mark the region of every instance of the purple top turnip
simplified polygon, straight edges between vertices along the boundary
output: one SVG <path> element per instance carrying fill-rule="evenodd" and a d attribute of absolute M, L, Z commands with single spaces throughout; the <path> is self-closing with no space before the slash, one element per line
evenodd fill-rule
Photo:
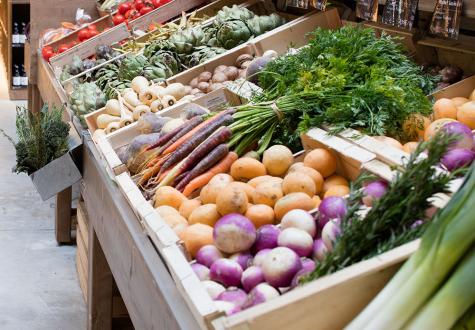
<path fill-rule="evenodd" d="M 322 239 L 318 239 L 314 241 L 313 248 L 312 256 L 315 260 L 322 261 L 323 261 L 325 257 L 328 252 L 328 250 L 325 245 L 325 244 Z"/>
<path fill-rule="evenodd" d="M 386 182 L 379 180 L 368 183 L 364 187 L 364 191 L 363 202 L 366 206 L 370 207 L 372 206 L 374 201 L 380 199 L 387 191 L 388 186 Z"/>
<path fill-rule="evenodd" d="M 450 135 L 458 135 L 458 140 L 451 145 L 451 149 L 465 149 L 469 150 L 473 147 L 474 143 L 473 136 L 471 129 L 466 125 L 460 122 L 448 122 L 440 129 L 444 132 Z"/>
<path fill-rule="evenodd" d="M 289 228 L 295 228 L 303 230 L 307 232 L 312 238 L 315 237 L 317 229 L 315 221 L 311 214 L 304 210 L 299 209 L 295 209 L 290 211 L 285 214 L 281 221 L 281 226 L 282 230 Z"/>
<path fill-rule="evenodd" d="M 209 268 L 213 262 L 223 257 L 222 253 L 213 245 L 206 245 L 201 248 L 198 251 L 195 258 L 197 262 Z"/>
<path fill-rule="evenodd" d="M 475 158 L 475 153 L 470 150 L 464 149 L 451 149 L 442 157 L 441 162 L 447 169 L 447 170 L 451 171 L 467 166 L 471 164 Z"/>
<path fill-rule="evenodd" d="M 309 256 L 311 254 L 313 245 L 313 241 L 312 237 L 305 231 L 300 229 L 294 228 L 287 228 L 282 231 L 278 238 L 278 245 L 290 248 L 294 251 L 301 257 Z"/>
<path fill-rule="evenodd" d="M 264 249 L 271 249 L 277 247 L 277 239 L 281 231 L 277 226 L 273 225 L 264 225 L 257 229 L 256 240 L 253 247 L 253 251 L 258 252 Z"/>
<path fill-rule="evenodd" d="M 229 256 L 229 259 L 236 261 L 241 267 L 244 271 L 252 262 L 252 255 L 248 252 L 240 252 Z"/>
<path fill-rule="evenodd" d="M 222 284 L 227 287 L 232 286 L 239 286 L 242 274 L 242 269 L 240 265 L 235 261 L 228 259 L 223 258 L 217 260 L 211 265 L 210 272 L 210 276 L 211 280 L 216 281 Z"/>
<path fill-rule="evenodd" d="M 248 298 L 246 302 L 243 307 L 243 309 L 252 307 L 278 297 L 280 295 L 278 291 L 267 283 L 260 283 L 249 293 Z"/>
<path fill-rule="evenodd" d="M 246 292 L 241 289 L 233 287 L 234 288 L 229 288 L 217 296 L 216 300 L 223 301 L 228 301 L 233 303 L 241 307 L 243 306 L 247 299 L 247 295 Z"/>
<path fill-rule="evenodd" d="M 191 264 L 191 267 L 194 272 L 201 281 L 208 280 L 210 279 L 210 270 L 205 266 L 199 263 L 195 263 Z"/>
<path fill-rule="evenodd" d="M 256 230 L 252 222 L 242 214 L 232 213 L 221 217 L 214 226 L 213 235 L 214 243 L 219 250 L 230 254 L 249 250 L 256 240 Z"/>
<path fill-rule="evenodd" d="M 264 282 L 264 276 L 262 271 L 260 267 L 256 266 L 251 266 L 246 269 L 243 273 L 241 278 L 241 282 L 242 286 L 246 292 L 250 291 L 256 286 L 260 283 Z"/>
<path fill-rule="evenodd" d="M 272 286 L 277 288 L 280 287 L 285 287 L 289 286 L 294 276 L 302 267 L 301 261 L 298 255 L 292 250 L 286 247 L 277 247 L 267 254 L 262 265 L 262 269 L 266 282 Z"/>
<path fill-rule="evenodd" d="M 334 219 L 340 219 L 344 217 L 347 211 L 347 205 L 346 200 L 341 197 L 335 196 L 331 196 L 323 199 L 319 206 L 319 221 L 318 225 L 321 230 L 329 220 Z"/>

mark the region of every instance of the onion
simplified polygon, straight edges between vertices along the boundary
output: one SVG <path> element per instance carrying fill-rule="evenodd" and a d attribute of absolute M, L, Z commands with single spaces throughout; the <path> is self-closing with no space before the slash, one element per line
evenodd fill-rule
<path fill-rule="evenodd" d="M 254 251 L 258 252 L 264 249 L 271 249 L 277 247 L 277 239 L 281 231 L 279 228 L 274 225 L 264 225 L 257 229 L 256 238 L 253 248 L 253 252 Z"/>
<path fill-rule="evenodd" d="M 310 274 L 314 270 L 306 269 L 303 268 L 297 272 L 293 278 L 291 282 L 290 287 L 293 288 L 297 287 L 301 278 L 306 276 Z"/>
<path fill-rule="evenodd" d="M 247 299 L 247 295 L 246 292 L 241 289 L 232 287 L 234 288 L 229 288 L 225 291 L 220 294 L 219 295 L 216 300 L 221 301 L 226 301 L 231 302 L 239 306 L 243 306 Z"/>
<path fill-rule="evenodd" d="M 256 240 L 256 230 L 253 224 L 249 219 L 242 215 L 237 213 L 232 213 L 224 216 L 216 222 L 213 232 L 214 243 L 219 250 L 228 253 L 234 253 L 249 250 Z"/>
<path fill-rule="evenodd" d="M 213 245 L 206 245 L 201 248 L 198 251 L 195 257 L 196 261 L 201 264 L 209 268 L 212 264 L 215 261 L 223 257 L 222 253 Z"/>
<path fill-rule="evenodd" d="M 250 291 L 256 286 L 260 283 L 264 282 L 264 276 L 261 268 L 257 266 L 249 266 L 243 273 L 241 278 L 241 282 L 242 286 L 246 292 Z"/>
<path fill-rule="evenodd" d="M 363 202 L 366 206 L 370 207 L 372 206 L 374 201 L 380 199 L 387 191 L 388 186 L 386 182 L 379 180 L 378 181 L 374 181 L 364 186 L 364 193 Z"/>
<path fill-rule="evenodd" d="M 239 252 L 241 253 L 237 253 L 230 256 L 229 259 L 236 261 L 241 267 L 244 271 L 252 262 L 252 255 L 248 252 Z"/>
<path fill-rule="evenodd" d="M 452 171 L 456 169 L 470 165 L 475 158 L 475 153 L 470 150 L 464 149 L 451 149 L 442 157 L 441 162 L 447 169 L 447 170 Z"/>
<path fill-rule="evenodd" d="M 441 130 L 450 135 L 459 135 L 460 137 L 452 146 L 451 144 L 451 149 L 466 149 L 470 150 L 474 145 L 473 135 L 471 129 L 466 125 L 460 122 L 449 122 L 443 126 Z"/>
<path fill-rule="evenodd" d="M 302 267 L 301 261 L 298 255 L 292 250 L 286 247 L 277 247 L 267 254 L 262 265 L 262 269 L 266 282 L 273 287 L 285 287 L 289 286 L 294 276 Z"/>
<path fill-rule="evenodd" d="M 340 219 L 344 217 L 347 211 L 347 206 L 346 201 L 341 197 L 335 196 L 331 196 L 323 199 L 319 206 L 319 222 L 318 224 L 321 230 L 327 222 L 332 219 Z"/>
<path fill-rule="evenodd" d="M 315 237 L 317 229 L 315 221 L 312 215 L 306 211 L 301 209 L 295 209 L 290 211 L 285 214 L 281 221 L 281 229 L 291 228 L 295 228 L 303 230 L 307 232 L 311 237 Z"/>
<path fill-rule="evenodd" d="M 209 280 L 210 278 L 210 269 L 205 266 L 199 263 L 195 263 L 191 264 L 191 267 L 194 272 L 201 281 Z"/>
<path fill-rule="evenodd" d="M 316 268 L 316 264 L 315 261 L 309 258 L 305 257 L 304 257 L 302 258 L 301 259 L 302 265 L 302 269 L 306 269 L 312 271 Z"/>
<path fill-rule="evenodd" d="M 335 242 L 337 237 L 341 234 L 341 228 L 340 230 L 339 220 L 330 220 L 330 221 L 326 223 L 322 231 L 322 239 L 326 247 L 329 251 L 332 251 L 334 243 Z"/>
<path fill-rule="evenodd" d="M 279 296 L 279 292 L 273 287 L 266 283 L 261 283 L 255 287 L 249 294 L 246 302 L 242 308 L 249 308 L 262 303 L 266 302 Z"/>
<path fill-rule="evenodd" d="M 278 238 L 278 246 L 287 247 L 291 249 L 297 253 L 300 257 L 304 257 L 310 255 L 312 251 L 313 245 L 313 239 L 308 233 L 303 230 L 295 228 L 287 228 L 282 231 Z"/>
<path fill-rule="evenodd" d="M 328 252 L 328 250 L 324 243 L 322 239 L 318 239 L 314 241 L 313 248 L 312 257 L 317 260 L 319 261 L 323 261 L 325 257 Z"/>
<path fill-rule="evenodd" d="M 241 307 L 233 303 L 228 301 L 217 300 L 214 302 L 216 307 L 219 311 L 225 312 L 227 316 L 229 316 L 237 313 L 241 311 Z"/>
<path fill-rule="evenodd" d="M 216 282 L 210 280 L 206 280 L 201 282 L 205 287 L 208 293 L 213 300 L 215 300 L 219 295 L 220 294 L 225 291 L 225 287 L 220 284 Z"/>
<path fill-rule="evenodd" d="M 268 253 L 269 253 L 273 250 L 271 249 L 264 249 L 260 251 L 254 256 L 254 258 L 252 263 L 254 266 L 258 266 L 261 267 Z"/>
<path fill-rule="evenodd" d="M 225 258 L 216 260 L 211 266 L 210 269 L 210 276 L 211 280 L 217 281 L 227 287 L 232 286 L 237 286 L 240 284 L 240 280 L 242 275 L 242 269 L 240 265 L 235 261 Z"/>

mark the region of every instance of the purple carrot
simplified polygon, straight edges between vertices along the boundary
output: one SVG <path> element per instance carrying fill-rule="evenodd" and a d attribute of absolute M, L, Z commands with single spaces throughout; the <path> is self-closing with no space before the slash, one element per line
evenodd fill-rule
<path fill-rule="evenodd" d="M 176 186 L 175 188 L 180 191 L 183 191 L 187 184 L 192 180 L 201 174 L 205 172 L 214 165 L 225 157 L 229 153 L 229 149 L 227 144 L 220 144 L 215 148 L 204 158 L 191 170 L 189 172 Z"/>
<path fill-rule="evenodd" d="M 231 123 L 233 119 L 231 115 L 225 115 L 212 122 L 208 125 L 199 130 L 187 141 L 180 146 L 172 153 L 170 158 L 162 164 L 160 171 L 162 173 L 174 165 L 182 160 L 195 150 L 199 145 L 218 129 L 222 126 L 225 126 Z"/>
<path fill-rule="evenodd" d="M 170 132 L 164 135 L 155 143 L 147 148 L 147 151 L 154 149 L 158 147 L 162 147 L 161 150 L 165 149 L 169 145 L 170 145 L 184 135 L 200 124 L 203 120 L 202 116 L 197 116 L 185 122 L 181 125 Z"/>
<path fill-rule="evenodd" d="M 186 171 L 179 175 L 177 175 L 175 179 L 174 179 L 172 184 L 170 185 L 172 186 L 176 186 L 187 174 L 188 176 L 189 171 Z"/>

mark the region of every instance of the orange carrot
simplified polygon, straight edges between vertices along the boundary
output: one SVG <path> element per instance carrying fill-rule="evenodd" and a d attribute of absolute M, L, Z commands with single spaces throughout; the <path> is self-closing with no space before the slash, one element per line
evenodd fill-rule
<path fill-rule="evenodd" d="M 187 197 L 194 191 L 206 185 L 216 174 L 228 172 L 232 164 L 238 159 L 238 155 L 234 152 L 229 152 L 227 156 L 214 166 L 204 173 L 195 178 L 186 185 L 182 193 Z"/>
<path fill-rule="evenodd" d="M 172 144 L 165 149 L 162 153 L 162 155 L 165 155 L 170 153 L 174 151 L 185 142 L 190 139 L 193 135 L 201 129 L 205 127 L 210 125 L 210 123 L 225 115 L 231 113 L 228 111 L 223 111 L 219 113 L 203 122 L 181 137 Z"/>

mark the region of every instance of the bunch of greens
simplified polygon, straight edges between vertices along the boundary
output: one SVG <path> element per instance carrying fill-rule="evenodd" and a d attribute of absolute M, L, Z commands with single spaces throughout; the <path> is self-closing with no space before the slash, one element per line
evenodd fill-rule
<path fill-rule="evenodd" d="M 434 87 L 433 79 L 423 74 L 422 69 L 415 64 L 405 55 L 402 47 L 389 36 L 384 34 L 380 38 L 376 37 L 373 30 L 357 27 L 347 26 L 337 30 L 327 30 L 319 28 L 311 33 L 311 40 L 307 46 L 302 48 L 296 53 L 283 56 L 268 64 L 265 69 L 259 76 L 259 85 L 265 92 L 255 98 L 254 102 L 274 100 L 283 95 L 296 96 L 302 93 L 312 93 L 318 100 L 306 115 L 300 113 L 300 132 L 306 130 L 310 127 L 325 124 L 332 126 L 333 133 L 348 128 L 356 128 L 370 135 L 387 135 L 403 140 L 409 139 L 401 130 L 402 124 L 411 113 L 430 114 L 431 105 L 426 96 Z"/>
<path fill-rule="evenodd" d="M 414 226 L 416 220 L 425 218 L 425 212 L 431 205 L 429 199 L 439 193 L 447 193 L 449 181 L 454 178 L 454 174 L 438 171 L 436 166 L 448 149 L 449 145 L 455 141 L 456 137 L 438 133 L 429 141 L 421 144 L 415 152 L 410 157 L 403 169 L 397 173 L 396 179 L 390 183 L 386 194 L 374 203 L 371 209 L 363 217 L 362 213 L 363 207 L 361 202 L 363 195 L 362 184 L 368 180 L 368 176 L 364 174 L 352 184 L 350 195 L 347 201 L 348 208 L 346 214 L 341 221 L 341 235 L 337 237 L 334 247 L 317 266 L 306 280 L 312 280 L 335 272 L 363 260 L 373 257 L 407 242 L 419 237 L 428 226 L 424 225 Z M 427 152 L 427 157 L 422 157 L 422 152 Z"/>
<path fill-rule="evenodd" d="M 17 173 L 23 172 L 29 174 L 33 173 L 55 159 L 65 154 L 68 150 L 68 145 L 69 125 L 62 120 L 63 108 L 54 108 L 49 110 L 46 104 L 40 112 L 31 112 L 25 108 L 17 108 L 16 125 L 16 130 L 18 138 L 18 142 L 14 143 L 16 150 L 16 155 L 17 161 L 15 169 Z"/>

